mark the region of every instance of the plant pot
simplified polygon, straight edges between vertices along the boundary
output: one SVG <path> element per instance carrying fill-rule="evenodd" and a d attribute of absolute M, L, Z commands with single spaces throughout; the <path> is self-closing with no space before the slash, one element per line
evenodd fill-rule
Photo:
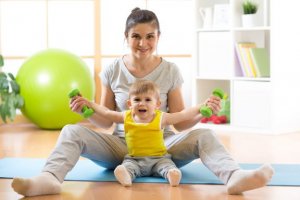
<path fill-rule="evenodd" d="M 242 15 L 242 23 L 243 27 L 253 27 L 258 26 L 260 25 L 259 18 L 257 14 L 244 14 L 246 15 Z"/>

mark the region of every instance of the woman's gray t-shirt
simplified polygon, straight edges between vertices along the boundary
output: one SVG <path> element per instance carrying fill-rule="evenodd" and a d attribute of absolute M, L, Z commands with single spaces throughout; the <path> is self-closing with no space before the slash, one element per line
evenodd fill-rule
<path fill-rule="evenodd" d="M 165 112 L 168 112 L 167 97 L 168 92 L 182 85 L 183 83 L 183 79 L 178 67 L 175 64 L 162 59 L 158 67 L 154 69 L 151 73 L 142 78 L 137 78 L 132 75 L 128 70 L 123 62 L 122 58 L 117 58 L 115 61 L 103 69 L 101 73 L 101 80 L 104 85 L 111 88 L 115 96 L 116 111 L 123 111 L 128 109 L 126 102 L 129 98 L 128 93 L 130 86 L 137 80 L 143 79 L 150 80 L 156 83 L 160 89 L 160 93 L 161 105 L 160 109 Z M 123 124 L 118 124 L 114 133 L 114 134 L 123 137 L 124 135 L 124 131 Z"/>

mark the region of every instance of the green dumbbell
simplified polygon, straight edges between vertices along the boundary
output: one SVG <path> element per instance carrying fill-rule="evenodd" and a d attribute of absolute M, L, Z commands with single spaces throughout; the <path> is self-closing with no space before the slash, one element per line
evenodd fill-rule
<path fill-rule="evenodd" d="M 200 109 L 200 114 L 201 112 L 202 116 L 206 117 L 210 117 L 211 116 L 213 112 L 212 112 L 211 108 L 210 108 L 207 106 L 202 106 Z M 212 93 L 213 95 L 218 97 L 222 99 L 223 99 L 224 95 L 224 93 L 222 89 L 217 88 L 215 89 L 214 89 Z"/>
<path fill-rule="evenodd" d="M 82 111 L 84 118 L 87 118 L 91 116 L 92 114 L 93 116 L 94 110 L 86 106 L 85 105 L 82 109 Z M 79 89 L 74 89 L 68 94 L 69 98 L 72 98 L 80 94 L 80 93 Z"/>

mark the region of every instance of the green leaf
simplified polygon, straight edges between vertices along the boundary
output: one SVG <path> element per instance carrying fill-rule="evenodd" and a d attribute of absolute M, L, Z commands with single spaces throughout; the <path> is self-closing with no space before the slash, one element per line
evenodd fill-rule
<path fill-rule="evenodd" d="M 0 67 L 4 66 L 4 60 L 2 55 L 0 53 Z"/>
<path fill-rule="evenodd" d="M 8 73 L 8 75 L 10 78 L 10 79 L 15 81 L 16 80 L 13 74 L 12 73 Z"/>
<path fill-rule="evenodd" d="M 4 79 L 1 75 L 0 80 L 0 91 L 1 95 L 3 92 L 7 93 L 9 89 L 9 82 L 5 77 Z"/>
<path fill-rule="evenodd" d="M 5 78 L 7 78 L 7 76 L 4 72 L 0 72 L 0 79 Z"/>
<path fill-rule="evenodd" d="M 17 108 L 22 108 L 24 104 L 24 100 L 22 96 L 18 94 L 16 96 L 15 94 L 14 102 L 14 106 Z"/>
<path fill-rule="evenodd" d="M 10 81 L 11 88 L 13 93 L 19 94 L 20 90 L 20 88 L 17 82 L 15 81 Z"/>
<path fill-rule="evenodd" d="M 16 109 L 14 104 L 15 104 L 14 100 L 15 98 L 14 96 L 16 95 L 12 94 L 7 96 L 8 97 L 7 100 L 4 105 L 5 107 L 6 115 L 7 119 L 8 117 L 12 122 L 14 118 L 15 118 L 16 114 Z"/>
<path fill-rule="evenodd" d="M 9 73 L 5 73 L 1 72 L 0 75 L 0 115 L 3 122 L 7 123 L 7 119 L 10 119 L 12 122 L 16 116 L 16 110 L 23 107 L 24 103 L 24 101 L 23 97 L 19 94 L 20 92 L 20 87 L 15 78 L 13 74 Z"/>
<path fill-rule="evenodd" d="M 227 100 L 222 99 L 221 102 L 221 108 L 218 114 L 217 115 L 219 116 L 226 115 L 228 121 L 229 123 L 230 117 L 230 102 L 227 98 Z"/>
<path fill-rule="evenodd" d="M 8 117 L 9 117 L 11 121 L 13 121 L 16 115 L 16 109 L 14 105 L 14 103 L 12 100 L 9 104 L 9 112 Z"/>
<path fill-rule="evenodd" d="M 5 112 L 3 104 L 1 105 L 0 106 L 0 112 L 1 118 L 3 122 L 7 123 L 6 118 L 6 112 Z"/>
<path fill-rule="evenodd" d="M 257 12 L 258 6 L 256 3 L 251 0 L 245 0 L 242 5 L 243 6 L 243 10 L 244 14 L 255 14 Z"/>
<path fill-rule="evenodd" d="M 0 108 L 1 116 L 2 120 L 6 123 L 7 122 L 6 119 L 8 117 L 10 117 L 10 110 L 8 101 L 5 101 L 4 104 L 2 104 Z"/>

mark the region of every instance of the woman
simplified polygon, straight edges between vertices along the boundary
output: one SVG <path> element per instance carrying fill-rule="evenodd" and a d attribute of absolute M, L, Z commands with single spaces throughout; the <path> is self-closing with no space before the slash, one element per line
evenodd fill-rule
<path fill-rule="evenodd" d="M 113 110 L 122 111 L 127 110 L 128 90 L 132 83 L 140 79 L 147 79 L 155 82 L 160 87 L 161 110 L 170 113 L 178 112 L 184 109 L 184 104 L 181 91 L 183 80 L 177 66 L 154 54 L 160 37 L 160 30 L 159 21 L 152 11 L 135 8 L 128 17 L 126 22 L 125 35 L 131 53 L 115 60 L 111 65 L 104 69 L 101 75 L 102 85 L 101 105 Z M 25 196 L 31 196 L 60 193 L 63 180 L 66 175 L 76 164 L 80 156 L 86 157 L 102 167 L 113 169 L 121 163 L 127 152 L 124 136 L 123 124 L 117 125 L 113 135 L 100 133 L 78 125 L 68 125 L 63 128 L 55 148 L 49 157 L 40 175 L 29 179 L 17 178 L 13 180 L 12 186 L 16 192 Z M 181 167 L 198 158 L 217 176 L 227 185 L 228 194 L 238 194 L 245 191 L 265 186 L 272 176 L 273 170 L 270 165 L 265 165 L 255 170 L 242 170 L 232 158 L 210 130 L 197 129 L 187 133 L 174 134 L 170 128 L 166 128 L 164 134 L 165 142 L 169 153 L 177 166 Z M 97 105 L 82 97 L 76 97 L 70 104 L 72 111 L 79 113 L 84 105 L 95 109 Z M 93 123 L 104 128 L 111 128 L 112 122 L 100 116 L 96 113 L 88 119 Z M 200 114 L 191 120 L 173 125 L 179 131 L 187 129 L 198 123 L 202 116 Z M 208 106 L 216 113 L 220 108 L 220 98 L 212 96 L 204 104 Z"/>

